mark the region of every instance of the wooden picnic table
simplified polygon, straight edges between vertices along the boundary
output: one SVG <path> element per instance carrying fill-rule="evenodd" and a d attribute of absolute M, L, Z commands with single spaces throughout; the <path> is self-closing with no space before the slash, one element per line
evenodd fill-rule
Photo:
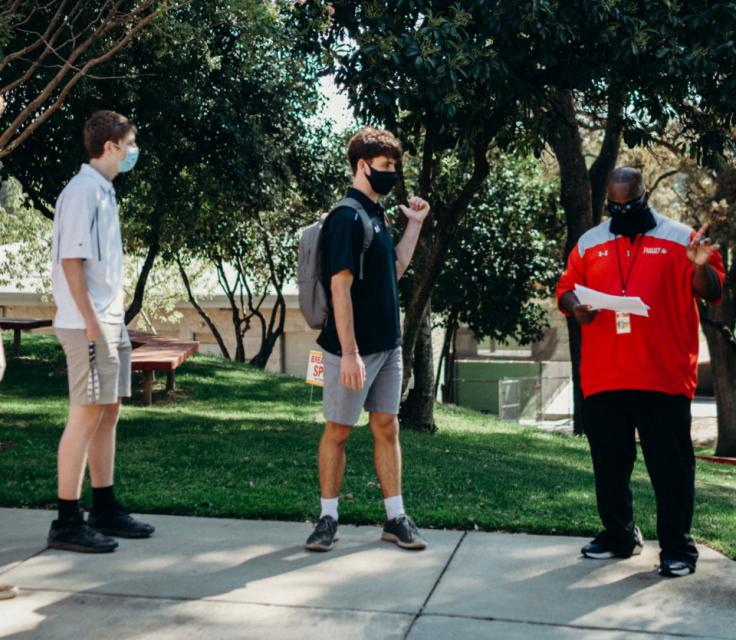
<path fill-rule="evenodd" d="M 154 372 L 159 371 L 166 372 L 167 376 L 166 392 L 172 391 L 175 387 L 175 369 L 186 360 L 199 351 L 199 342 L 163 337 L 136 331 L 129 331 L 131 342 L 133 347 L 132 356 L 132 370 L 143 371 L 143 389 L 144 403 L 149 407 L 152 403 L 152 389 L 154 378 Z"/>
<path fill-rule="evenodd" d="M 33 329 L 52 326 L 52 320 L 48 319 L 6 318 L 8 317 L 0 317 L 0 330 L 14 330 L 13 352 L 13 356 L 18 357 L 21 352 L 21 331 L 29 331 Z"/>

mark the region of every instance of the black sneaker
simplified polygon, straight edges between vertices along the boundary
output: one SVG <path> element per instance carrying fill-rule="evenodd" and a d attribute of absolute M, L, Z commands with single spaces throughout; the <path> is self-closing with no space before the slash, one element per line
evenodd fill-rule
<path fill-rule="evenodd" d="M 90 526 L 104 534 L 110 536 L 125 538 L 133 538 L 137 539 L 150 537 L 155 532 L 155 528 L 151 525 L 140 521 L 134 518 L 123 509 L 119 507 L 112 512 L 99 514 L 92 511 L 89 514 L 87 522 Z"/>
<path fill-rule="evenodd" d="M 385 521 L 381 539 L 392 542 L 405 549 L 421 550 L 426 548 L 427 544 L 420 534 L 413 520 L 406 515 L 402 514 L 396 518 Z"/>
<path fill-rule="evenodd" d="M 333 517 L 326 515 L 319 520 L 313 532 L 309 537 L 305 545 L 306 550 L 323 552 L 331 550 L 334 546 L 334 543 L 340 539 L 337 534 L 338 528 L 338 523 Z"/>
<path fill-rule="evenodd" d="M 47 540 L 48 548 L 88 553 L 107 553 L 115 551 L 118 546 L 118 542 L 94 529 L 82 520 L 70 523 L 61 523 L 55 519 L 51 525 Z"/>
<path fill-rule="evenodd" d="M 625 558 L 641 554 L 643 550 L 643 537 L 639 528 L 635 526 L 632 542 L 624 546 L 617 544 L 611 544 L 606 531 L 604 531 L 597 536 L 588 544 L 581 549 L 581 554 L 587 558 L 596 559 Z"/>
<path fill-rule="evenodd" d="M 662 559 L 658 572 L 660 576 L 667 577 L 680 577 L 695 573 L 695 565 L 686 561 L 670 559 Z"/>

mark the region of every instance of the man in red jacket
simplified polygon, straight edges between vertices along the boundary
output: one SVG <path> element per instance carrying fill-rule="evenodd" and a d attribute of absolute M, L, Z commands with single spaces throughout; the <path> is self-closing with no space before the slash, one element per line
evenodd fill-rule
<path fill-rule="evenodd" d="M 607 211 L 611 218 L 585 233 L 572 251 L 557 288 L 558 304 L 563 313 L 574 317 L 582 327 L 581 385 L 584 397 L 583 420 L 592 455 L 598 510 L 605 529 L 581 550 L 587 558 L 626 558 L 642 552 L 643 538 L 633 519 L 632 498 L 629 483 L 636 455 L 635 430 L 639 432 L 640 443 L 657 501 L 657 531 L 661 549 L 659 573 L 664 576 L 683 576 L 694 572 L 699 554 L 690 533 L 693 514 L 695 462 L 690 432 L 691 420 L 690 405 L 696 389 L 699 336 L 697 298 L 719 303 L 725 274 L 718 248 L 705 236 L 706 224 L 698 232 L 651 210 L 641 172 L 625 166 L 612 172 L 607 187 Z M 647 317 L 594 309 L 579 302 L 573 288 L 578 284 L 607 294 L 639 297 L 651 308 Z"/>

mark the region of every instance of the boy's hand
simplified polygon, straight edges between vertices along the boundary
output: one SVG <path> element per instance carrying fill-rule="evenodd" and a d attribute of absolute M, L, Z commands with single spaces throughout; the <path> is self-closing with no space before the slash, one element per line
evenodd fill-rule
<path fill-rule="evenodd" d="M 365 379 L 366 375 L 364 362 L 358 353 L 343 355 L 341 359 L 340 374 L 341 383 L 347 388 L 356 391 L 360 391 L 363 387 L 365 383 Z"/>
<path fill-rule="evenodd" d="M 86 329 L 86 335 L 88 342 L 95 342 L 99 336 L 101 331 L 99 321 L 96 315 L 85 319 Z"/>
<path fill-rule="evenodd" d="M 410 199 L 407 206 L 399 204 L 399 207 L 408 220 L 423 223 L 427 216 L 430 210 L 429 204 L 421 198 L 415 196 Z"/>

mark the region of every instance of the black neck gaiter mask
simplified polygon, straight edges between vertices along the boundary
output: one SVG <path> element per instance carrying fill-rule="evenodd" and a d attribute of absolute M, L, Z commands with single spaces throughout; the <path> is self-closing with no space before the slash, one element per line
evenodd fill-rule
<path fill-rule="evenodd" d="M 616 211 L 616 207 L 609 207 L 609 214 L 611 218 L 610 232 L 614 234 L 627 237 L 632 240 L 638 235 L 645 233 L 656 226 L 656 222 L 653 214 L 650 208 L 645 202 L 641 205 L 628 211 Z"/>

